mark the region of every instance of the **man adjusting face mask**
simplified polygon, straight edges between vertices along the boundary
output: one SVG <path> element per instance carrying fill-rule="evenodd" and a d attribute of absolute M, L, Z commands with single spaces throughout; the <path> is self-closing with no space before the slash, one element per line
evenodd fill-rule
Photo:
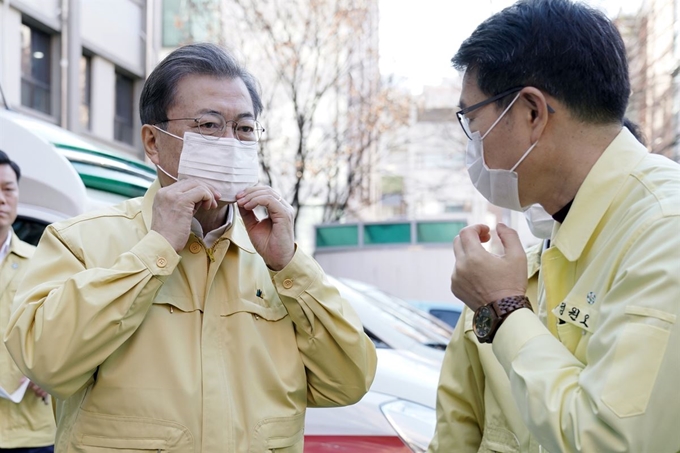
<path fill-rule="evenodd" d="M 466 162 L 468 173 L 475 188 L 491 203 L 497 206 L 521 212 L 525 210 L 520 203 L 518 190 L 518 176 L 515 170 L 534 148 L 538 142 L 533 144 L 510 170 L 500 169 L 490 169 L 486 164 L 484 159 L 483 140 L 494 128 L 509 110 L 519 97 L 519 92 L 513 100 L 482 137 L 479 131 L 472 132 L 467 145 Z"/>
<path fill-rule="evenodd" d="M 220 203 L 225 202 L 230 203 L 236 201 L 236 194 L 247 188 L 257 184 L 259 177 L 258 157 L 256 143 L 250 144 L 243 143 L 237 139 L 225 137 L 207 140 L 201 134 L 186 132 L 183 139 L 162 129 L 157 129 L 184 142 L 180 159 L 177 179 L 161 167 L 157 166 L 161 171 L 174 180 L 193 179 L 203 180 L 220 193 Z"/>

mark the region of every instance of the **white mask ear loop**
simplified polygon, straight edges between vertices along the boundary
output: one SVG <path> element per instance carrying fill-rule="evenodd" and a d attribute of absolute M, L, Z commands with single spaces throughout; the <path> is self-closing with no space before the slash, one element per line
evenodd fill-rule
<path fill-rule="evenodd" d="M 490 127 L 487 131 L 481 138 L 483 140 L 490 132 L 503 117 L 509 110 L 519 97 L 521 93 L 517 93 L 515 97 L 497 119 Z"/>
<path fill-rule="evenodd" d="M 153 125 L 151 126 L 163 133 L 173 137 L 180 140 L 184 141 L 184 139 L 183 138 L 169 132 L 155 125 Z"/>
<path fill-rule="evenodd" d="M 151 125 L 159 131 L 173 137 L 183 141 L 185 140 L 183 138 L 164 130 L 155 125 Z M 164 169 L 159 165 L 156 165 L 156 167 L 173 180 L 177 182 L 178 180 L 177 178 L 171 175 Z"/>
<path fill-rule="evenodd" d="M 177 182 L 178 180 L 177 178 L 171 175 L 159 165 L 156 165 L 156 167 L 160 170 L 166 175 L 172 179 Z"/>
<path fill-rule="evenodd" d="M 520 159 L 510 170 L 510 171 L 514 171 L 522 162 L 529 154 L 534 148 L 537 144 L 538 142 L 535 143 L 530 146 L 530 147 Z"/>

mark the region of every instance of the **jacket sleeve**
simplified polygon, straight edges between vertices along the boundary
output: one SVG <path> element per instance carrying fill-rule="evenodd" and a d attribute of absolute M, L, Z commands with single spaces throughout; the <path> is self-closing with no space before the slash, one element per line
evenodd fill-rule
<path fill-rule="evenodd" d="M 473 313 L 466 307 L 456 326 L 454 333 L 445 353 L 437 394 L 437 423 L 434 437 L 429 446 L 428 453 L 447 453 L 451 452 L 470 453 L 478 452 L 482 441 L 484 422 L 484 374 L 478 353 L 477 345 L 471 343 L 465 335 L 466 327 Z"/>
<path fill-rule="evenodd" d="M 307 399 L 310 407 L 329 407 L 353 404 L 361 399 L 367 392 L 375 375 L 377 360 L 375 348 L 372 342 L 364 332 L 360 319 L 351 306 L 328 280 L 317 262 L 298 249 L 290 263 L 272 277 L 278 293 L 294 324 L 298 348 L 305 366 L 308 386 Z"/>
<path fill-rule="evenodd" d="M 129 251 L 115 258 L 109 268 L 85 266 L 85 259 L 72 249 L 58 230 L 50 225 L 45 231 L 27 272 L 18 289 L 14 302 L 14 311 L 7 328 L 4 340 L 11 355 L 26 376 L 57 398 L 65 399 L 86 385 L 99 365 L 135 332 L 141 323 L 165 277 L 170 274 L 179 262 L 179 257 L 163 237 L 152 230 Z"/>
<path fill-rule="evenodd" d="M 680 283 L 679 261 L 680 239 L 676 218 L 657 222 L 636 236 L 636 240 L 621 257 L 608 292 L 600 301 L 599 326 L 594 330 L 586 349 L 587 365 L 581 362 L 528 310 L 520 310 L 512 314 L 501 326 L 493 343 L 493 350 L 509 376 L 513 393 L 525 423 L 543 447 L 552 452 L 680 452 L 680 394 L 677 387 L 677 380 L 680 373 L 680 330 L 678 326 Z"/>

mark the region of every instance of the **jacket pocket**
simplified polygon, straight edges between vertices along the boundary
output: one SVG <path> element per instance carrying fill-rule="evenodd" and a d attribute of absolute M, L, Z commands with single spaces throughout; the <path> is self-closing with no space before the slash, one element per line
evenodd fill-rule
<path fill-rule="evenodd" d="M 262 318 L 268 321 L 277 321 L 282 319 L 288 314 L 285 308 L 278 298 L 274 300 L 257 302 L 243 298 L 241 298 L 234 300 L 230 300 L 228 306 L 223 312 L 221 316 L 224 317 L 230 316 L 239 313 L 249 313 L 257 317 Z"/>
<path fill-rule="evenodd" d="M 193 437 L 187 428 L 177 423 L 168 421 L 148 418 L 120 416 L 94 413 L 80 409 L 79 413 L 72 432 L 69 451 L 75 453 L 122 453 L 145 452 L 166 452 L 189 453 L 193 452 Z"/>
<path fill-rule="evenodd" d="M 164 452 L 168 451 L 165 439 L 115 439 L 97 436 L 93 436 L 85 435 L 82 440 L 82 445 L 89 448 L 83 451 L 91 451 L 99 453 L 109 452 L 113 453 L 154 452 Z"/>
<path fill-rule="evenodd" d="M 612 410 L 618 417 L 628 417 L 643 414 L 649 401 L 660 368 L 665 354 L 670 335 L 669 331 L 653 325 L 629 322 L 617 343 L 611 366 L 605 382 L 601 398 L 604 404 Z M 631 366 L 631 358 L 635 358 L 635 366 Z"/>
<path fill-rule="evenodd" d="M 484 429 L 484 432 L 478 453 L 519 453 L 520 449 L 519 442 L 516 436 L 510 431 L 504 428 L 488 427 Z"/>
<path fill-rule="evenodd" d="M 288 417 L 281 417 L 262 420 L 257 424 L 250 449 L 250 453 L 274 452 L 279 453 L 302 453 L 303 449 L 304 435 L 304 412 Z"/>

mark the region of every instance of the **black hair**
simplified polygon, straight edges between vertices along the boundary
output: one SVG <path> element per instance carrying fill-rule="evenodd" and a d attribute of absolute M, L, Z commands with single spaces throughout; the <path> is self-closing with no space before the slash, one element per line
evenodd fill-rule
<path fill-rule="evenodd" d="M 457 70 L 468 70 L 476 75 L 479 90 L 490 96 L 498 94 L 510 88 L 521 86 L 533 86 L 554 97 L 566 106 L 576 118 L 600 124 L 622 122 L 628 102 L 630 85 L 625 46 L 620 34 L 613 23 L 602 13 L 582 3 L 568 0 L 522 0 L 487 19 L 465 40 L 451 62 Z"/>
<path fill-rule="evenodd" d="M 263 106 L 259 93 L 257 80 L 226 49 L 210 43 L 198 43 L 184 46 L 175 50 L 160 62 L 147 79 L 141 93 L 139 109 L 142 124 L 158 124 L 167 119 L 167 112 L 174 102 L 176 88 L 181 79 L 189 75 L 206 75 L 231 79 L 239 78 L 243 81 L 249 92 L 253 106 L 255 118 L 261 113 Z"/>
<path fill-rule="evenodd" d="M 647 145 L 645 136 L 640 127 L 637 123 L 635 123 L 626 117 L 623 121 L 623 126 L 627 128 L 639 142 L 646 146 Z"/>
<path fill-rule="evenodd" d="M 8 165 L 12 168 L 16 175 L 17 183 L 20 179 L 21 175 L 21 171 L 19 166 L 16 162 L 12 161 L 6 153 L 0 150 L 0 165 Z"/>

